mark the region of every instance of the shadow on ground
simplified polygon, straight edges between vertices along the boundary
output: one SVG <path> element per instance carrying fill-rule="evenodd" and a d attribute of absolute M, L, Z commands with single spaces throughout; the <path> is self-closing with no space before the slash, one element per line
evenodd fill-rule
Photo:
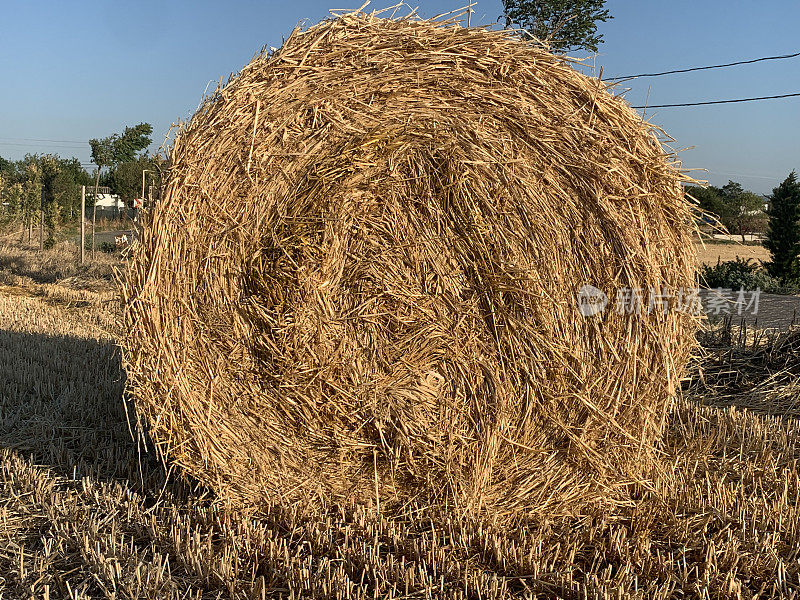
<path fill-rule="evenodd" d="M 162 488 L 165 482 L 165 470 L 152 451 L 143 451 L 144 439 L 138 435 L 132 406 L 127 406 L 131 418 L 129 423 L 124 394 L 124 373 L 119 350 L 113 342 L 73 337 L 23 333 L 0 329 L 0 446 L 30 457 L 33 461 L 67 477 L 87 476 L 100 480 L 127 480 L 134 488 L 145 492 Z"/>

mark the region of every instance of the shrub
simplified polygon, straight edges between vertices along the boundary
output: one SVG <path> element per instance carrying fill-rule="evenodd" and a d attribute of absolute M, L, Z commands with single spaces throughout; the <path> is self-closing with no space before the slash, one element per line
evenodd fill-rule
<path fill-rule="evenodd" d="M 768 293 L 792 294 L 797 292 L 798 288 L 795 282 L 784 283 L 772 276 L 759 264 L 755 263 L 753 259 L 745 259 L 739 257 L 730 261 L 718 261 L 716 265 L 703 264 L 701 268 L 701 281 L 707 288 L 717 288 L 754 290 L 758 289 Z"/>

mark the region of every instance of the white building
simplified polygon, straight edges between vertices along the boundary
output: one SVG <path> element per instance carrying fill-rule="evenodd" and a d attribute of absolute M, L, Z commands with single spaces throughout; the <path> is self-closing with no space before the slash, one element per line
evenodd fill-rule
<path fill-rule="evenodd" d="M 95 203 L 98 218 L 119 218 L 124 212 L 126 207 L 122 199 L 115 194 L 111 194 L 109 187 L 100 186 L 98 189 L 98 196 Z M 94 188 L 90 187 L 86 189 L 88 194 L 94 194 Z"/>

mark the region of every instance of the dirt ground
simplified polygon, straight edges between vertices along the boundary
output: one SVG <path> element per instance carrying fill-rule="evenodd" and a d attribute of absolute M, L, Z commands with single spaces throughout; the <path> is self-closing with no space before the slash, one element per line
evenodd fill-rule
<path fill-rule="evenodd" d="M 730 244 L 710 243 L 702 244 L 696 241 L 697 261 L 698 265 L 703 263 L 710 264 L 716 264 L 718 260 L 726 261 L 733 260 L 738 257 L 743 258 L 752 258 L 756 261 L 765 261 L 769 259 L 769 252 L 762 245 L 746 245 L 731 243 Z"/>

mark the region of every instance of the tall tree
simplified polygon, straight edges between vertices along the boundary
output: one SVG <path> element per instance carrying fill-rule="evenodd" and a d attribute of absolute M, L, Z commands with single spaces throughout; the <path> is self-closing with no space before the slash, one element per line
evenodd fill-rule
<path fill-rule="evenodd" d="M 23 241 L 26 228 L 28 232 L 28 241 L 32 241 L 32 228 L 36 212 L 40 207 L 41 198 L 42 180 L 41 170 L 37 162 L 29 157 L 25 157 L 28 161 L 25 170 L 25 180 L 23 184 L 22 211 L 22 224 L 23 224 L 22 237 Z"/>
<path fill-rule="evenodd" d="M 9 182 L 14 180 L 16 174 L 16 170 L 15 166 L 13 162 L 6 159 L 0 157 L 0 173 L 7 185 Z"/>
<path fill-rule="evenodd" d="M 721 188 L 710 186 L 703 188 L 692 186 L 685 189 L 686 193 L 698 202 L 700 208 L 704 212 L 706 221 L 712 221 L 716 219 L 718 223 L 723 225 L 728 232 L 742 236 L 742 241 L 746 241 L 746 235 L 764 231 L 766 226 L 767 218 L 764 211 L 765 199 L 761 196 L 746 190 L 738 182 L 730 181 Z"/>
<path fill-rule="evenodd" d="M 142 191 L 143 172 L 148 171 L 151 175 L 150 179 L 151 183 L 159 175 L 156 163 L 153 158 L 143 155 L 134 160 L 118 163 L 111 173 L 110 181 L 113 191 L 125 202 L 127 206 L 131 206 L 134 198 L 138 198 Z"/>
<path fill-rule="evenodd" d="M 746 241 L 746 235 L 762 231 L 766 225 L 767 218 L 764 211 L 765 199 L 757 194 L 746 190 L 738 182 L 730 181 L 719 190 L 724 208 L 724 214 L 723 223 L 730 233 L 741 235 L 742 243 Z"/>
<path fill-rule="evenodd" d="M 65 159 L 55 154 L 35 155 L 27 154 L 23 159 L 16 161 L 9 161 L 0 158 L 0 178 L 5 182 L 5 193 L 0 192 L 7 204 L 6 216 L 11 220 L 21 219 L 27 228 L 36 217 L 40 208 L 40 202 L 44 199 L 44 226 L 48 229 L 49 238 L 53 239 L 56 225 L 61 222 L 72 221 L 77 214 L 80 201 L 80 185 L 88 185 L 92 180 L 77 158 Z M 37 198 L 33 198 L 37 179 L 43 193 Z"/>
<path fill-rule="evenodd" d="M 712 186 L 703 187 L 697 186 L 687 186 L 684 191 L 691 201 L 696 201 L 701 212 L 703 221 L 713 226 L 724 225 L 729 216 L 728 212 L 728 208 L 723 199 L 720 188 Z"/>
<path fill-rule="evenodd" d="M 66 170 L 60 165 L 58 171 L 51 184 L 51 193 L 61 222 L 71 221 L 78 216 L 80 201 L 80 189 L 81 183 L 74 178 L 70 172 Z"/>
<path fill-rule="evenodd" d="M 61 171 L 58 157 L 51 155 L 45 155 L 40 158 L 40 164 L 42 175 L 42 185 L 43 189 L 42 198 L 42 211 L 43 225 L 47 232 L 47 238 L 45 241 L 45 247 L 50 247 L 54 242 L 58 211 L 58 201 L 56 195 L 56 181 Z"/>
<path fill-rule="evenodd" d="M 735 233 L 741 236 L 743 244 L 746 240 L 746 235 L 759 233 L 764 231 L 767 223 L 767 217 L 764 209 L 766 202 L 764 197 L 749 191 L 744 191 L 739 194 L 729 199 L 727 203 L 730 208 L 730 212 L 728 228 L 731 233 Z"/>
<path fill-rule="evenodd" d="M 9 205 L 9 212 L 13 215 L 18 214 L 21 210 L 24 192 L 22 183 L 14 183 L 6 187 L 6 200 Z"/>
<path fill-rule="evenodd" d="M 103 168 L 113 166 L 121 162 L 130 161 L 134 159 L 137 153 L 149 146 L 151 142 L 152 126 L 148 123 L 141 123 L 132 127 L 125 127 L 123 134 L 117 134 L 101 139 L 93 139 L 89 141 L 92 153 L 92 160 L 97 166 L 95 185 L 95 191 L 92 210 L 92 254 L 95 250 L 96 206 L 99 189 L 100 172 Z"/>
<path fill-rule="evenodd" d="M 778 187 L 774 188 L 770 197 L 769 222 L 766 239 L 763 245 L 770 251 L 771 259 L 767 266 L 772 275 L 783 280 L 795 278 L 799 276 L 797 260 L 800 255 L 800 184 L 797 178 L 797 174 L 793 171 Z"/>
<path fill-rule="evenodd" d="M 79 160 L 75 158 L 58 158 L 58 173 L 53 183 L 53 195 L 57 203 L 62 221 L 72 221 L 78 217 L 80 209 L 80 188 L 83 184 L 88 187 L 92 184 L 92 179 L 82 166 Z"/>
<path fill-rule="evenodd" d="M 92 161 L 97 165 L 95 183 L 95 188 L 93 196 L 92 207 L 91 246 L 92 256 L 94 256 L 95 250 L 96 207 L 97 201 L 99 194 L 99 184 L 100 174 L 102 169 L 111 165 L 114 157 L 114 147 L 118 136 L 116 134 L 102 139 L 93 138 L 89 140 Z M 86 243 L 82 239 L 80 243 Z"/>
<path fill-rule="evenodd" d="M 727 184 L 723 186 L 720 190 L 721 195 L 726 201 L 730 201 L 738 196 L 745 191 L 740 183 L 729 180 Z"/>
<path fill-rule="evenodd" d="M 507 26 L 516 26 L 527 32 L 528 36 L 547 42 L 554 52 L 564 52 L 580 49 L 596 52 L 600 43 L 603 43 L 602 35 L 597 32 L 597 23 L 606 21 L 614 17 L 604 8 L 606 0 L 503 0 L 504 16 Z"/>
<path fill-rule="evenodd" d="M 132 127 L 126 127 L 122 134 L 116 137 L 114 145 L 114 153 L 113 160 L 115 164 L 134 160 L 139 152 L 148 147 L 152 141 L 151 135 L 153 130 L 152 126 L 148 123 L 141 123 Z"/>

